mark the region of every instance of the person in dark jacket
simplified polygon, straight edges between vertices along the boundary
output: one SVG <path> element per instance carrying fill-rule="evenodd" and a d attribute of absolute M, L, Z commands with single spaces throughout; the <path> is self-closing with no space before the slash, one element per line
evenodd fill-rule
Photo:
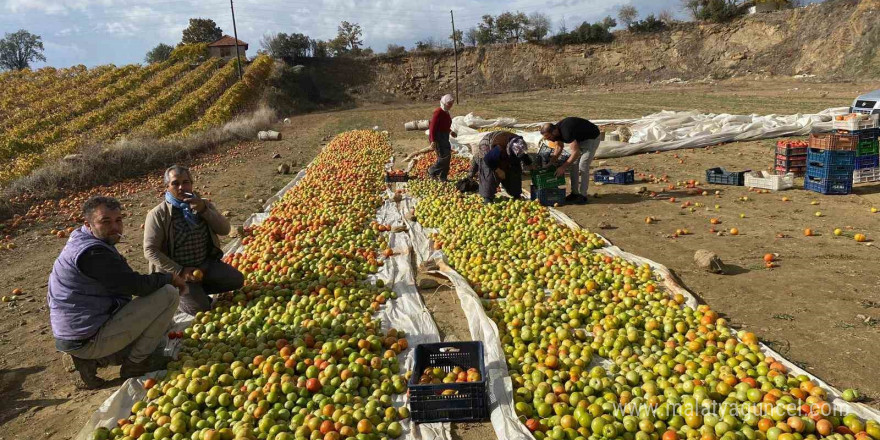
<path fill-rule="evenodd" d="M 500 184 L 512 198 L 519 199 L 522 195 L 522 177 L 523 165 L 531 165 L 531 160 L 527 153 L 527 145 L 522 137 L 507 131 L 494 131 L 483 136 L 472 160 L 471 170 L 468 177 L 473 178 L 479 174 L 479 193 L 486 203 L 493 203 Z"/>
<path fill-rule="evenodd" d="M 429 124 L 429 135 L 430 147 L 437 153 L 437 160 L 428 170 L 428 175 L 433 178 L 443 181 L 447 180 L 450 168 L 452 154 L 450 140 L 450 136 L 454 138 L 458 135 L 451 128 L 452 124 L 452 120 L 449 112 L 454 104 L 454 98 L 450 93 L 441 98 L 440 107 L 435 110 Z"/>
<path fill-rule="evenodd" d="M 154 353 L 169 329 L 179 301 L 179 289 L 186 289 L 185 280 L 181 276 L 156 273 L 145 275 L 134 272 L 115 247 L 123 235 L 123 216 L 120 203 L 113 198 L 96 196 L 89 199 L 83 207 L 84 226 L 73 232 L 54 264 L 49 280 L 47 300 L 56 348 L 66 354 L 67 361 L 73 361 L 75 386 L 90 389 L 99 388 L 106 383 L 96 375 L 98 366 L 121 363 L 120 377 L 125 378 L 141 376 L 150 371 L 163 369 L 169 358 Z"/>
<path fill-rule="evenodd" d="M 601 133 L 599 128 L 594 124 L 586 119 L 575 117 L 567 117 L 555 124 L 549 123 L 542 125 L 540 132 L 545 140 L 555 142 L 557 146 L 551 157 L 551 161 L 556 161 L 562 152 L 563 144 L 568 145 L 570 156 L 566 161 L 559 165 L 556 171 L 557 176 L 562 176 L 566 171 L 570 171 L 571 187 L 571 193 L 566 198 L 567 203 L 582 204 L 587 203 L 587 194 L 589 182 L 589 168 L 599 146 Z"/>

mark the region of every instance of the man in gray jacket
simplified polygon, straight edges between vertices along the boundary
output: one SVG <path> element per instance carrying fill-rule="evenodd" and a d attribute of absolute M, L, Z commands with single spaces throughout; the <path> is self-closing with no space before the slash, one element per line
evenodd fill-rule
<path fill-rule="evenodd" d="M 212 302 L 210 295 L 242 288 L 245 278 L 238 270 L 221 261 L 222 251 L 218 235 L 228 235 L 231 229 L 229 220 L 219 213 L 213 204 L 194 193 L 191 173 L 187 167 L 175 165 L 166 170 L 164 175 L 165 199 L 148 213 L 145 224 L 144 237 L 144 253 L 151 270 L 179 275 L 186 279 L 189 290 L 180 299 L 180 310 L 191 315 L 211 309 Z"/>
<path fill-rule="evenodd" d="M 120 377 L 124 378 L 137 377 L 151 371 L 163 369 L 169 358 L 155 352 L 171 325 L 178 303 L 178 290 L 186 290 L 185 280 L 179 276 L 161 273 L 141 274 L 134 272 L 115 246 L 122 237 L 123 227 L 122 207 L 118 201 L 109 197 L 96 196 L 89 199 L 83 206 L 84 225 L 73 233 L 55 262 L 49 278 L 47 298 L 51 325 L 57 349 L 65 354 L 65 362 L 72 362 L 75 385 L 80 388 L 93 389 L 103 387 L 106 382 L 97 376 L 98 367 L 121 363 Z"/>

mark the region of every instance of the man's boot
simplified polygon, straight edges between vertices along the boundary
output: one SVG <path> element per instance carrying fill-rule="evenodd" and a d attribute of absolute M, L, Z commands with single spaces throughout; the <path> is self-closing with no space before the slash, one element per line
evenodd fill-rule
<path fill-rule="evenodd" d="M 153 354 L 143 361 L 137 362 L 132 362 L 130 359 L 126 359 L 122 364 L 120 371 L 120 377 L 124 379 L 142 376 L 150 372 L 162 370 L 166 368 L 168 363 L 172 360 L 171 358 L 160 354 Z"/>
<path fill-rule="evenodd" d="M 97 376 L 98 361 L 94 360 L 77 358 L 67 353 L 63 353 L 63 364 L 66 370 L 71 372 L 75 386 L 80 389 L 86 389 L 90 390 L 102 388 L 106 385 L 106 381 Z"/>

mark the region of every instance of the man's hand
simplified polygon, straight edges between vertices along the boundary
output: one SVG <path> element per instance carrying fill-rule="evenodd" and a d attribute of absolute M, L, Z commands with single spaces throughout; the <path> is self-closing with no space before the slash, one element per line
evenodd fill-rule
<path fill-rule="evenodd" d="M 172 276 L 171 285 L 177 288 L 182 291 L 187 287 L 186 283 L 186 279 L 181 275 L 177 274 L 172 274 Z"/>
<path fill-rule="evenodd" d="M 185 198 L 183 201 L 186 203 L 190 204 L 191 208 L 197 213 L 203 212 L 206 208 L 206 201 L 198 196 L 194 194 L 191 198 Z"/>
<path fill-rule="evenodd" d="M 180 276 L 183 277 L 186 282 L 200 282 L 202 278 L 197 276 L 196 271 L 201 271 L 197 268 L 193 267 L 186 267 L 181 271 Z"/>
<path fill-rule="evenodd" d="M 558 166 L 555 173 L 555 176 L 560 177 L 564 176 L 565 173 L 568 166 L 568 163 L 563 163 Z"/>
<path fill-rule="evenodd" d="M 499 169 L 497 169 L 496 168 L 495 173 L 498 178 L 498 179 L 503 180 L 505 179 L 506 175 L 503 170 Z"/>

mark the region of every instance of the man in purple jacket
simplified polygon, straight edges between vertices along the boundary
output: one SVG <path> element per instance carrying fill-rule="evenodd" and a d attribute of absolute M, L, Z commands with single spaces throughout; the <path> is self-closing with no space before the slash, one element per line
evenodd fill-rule
<path fill-rule="evenodd" d="M 48 299 L 51 324 L 57 349 L 70 356 L 75 367 L 74 380 L 79 388 L 94 389 L 103 386 L 106 382 L 97 376 L 97 367 L 121 363 L 120 377 L 124 378 L 137 377 L 152 371 L 163 369 L 170 359 L 154 352 L 163 339 L 170 326 L 179 301 L 179 289 L 185 289 L 185 280 L 177 275 L 156 273 L 145 275 L 134 272 L 114 246 L 123 236 L 123 216 L 119 202 L 113 198 L 96 196 L 89 199 L 83 206 L 84 226 L 73 233 L 54 264 L 49 280 Z"/>

